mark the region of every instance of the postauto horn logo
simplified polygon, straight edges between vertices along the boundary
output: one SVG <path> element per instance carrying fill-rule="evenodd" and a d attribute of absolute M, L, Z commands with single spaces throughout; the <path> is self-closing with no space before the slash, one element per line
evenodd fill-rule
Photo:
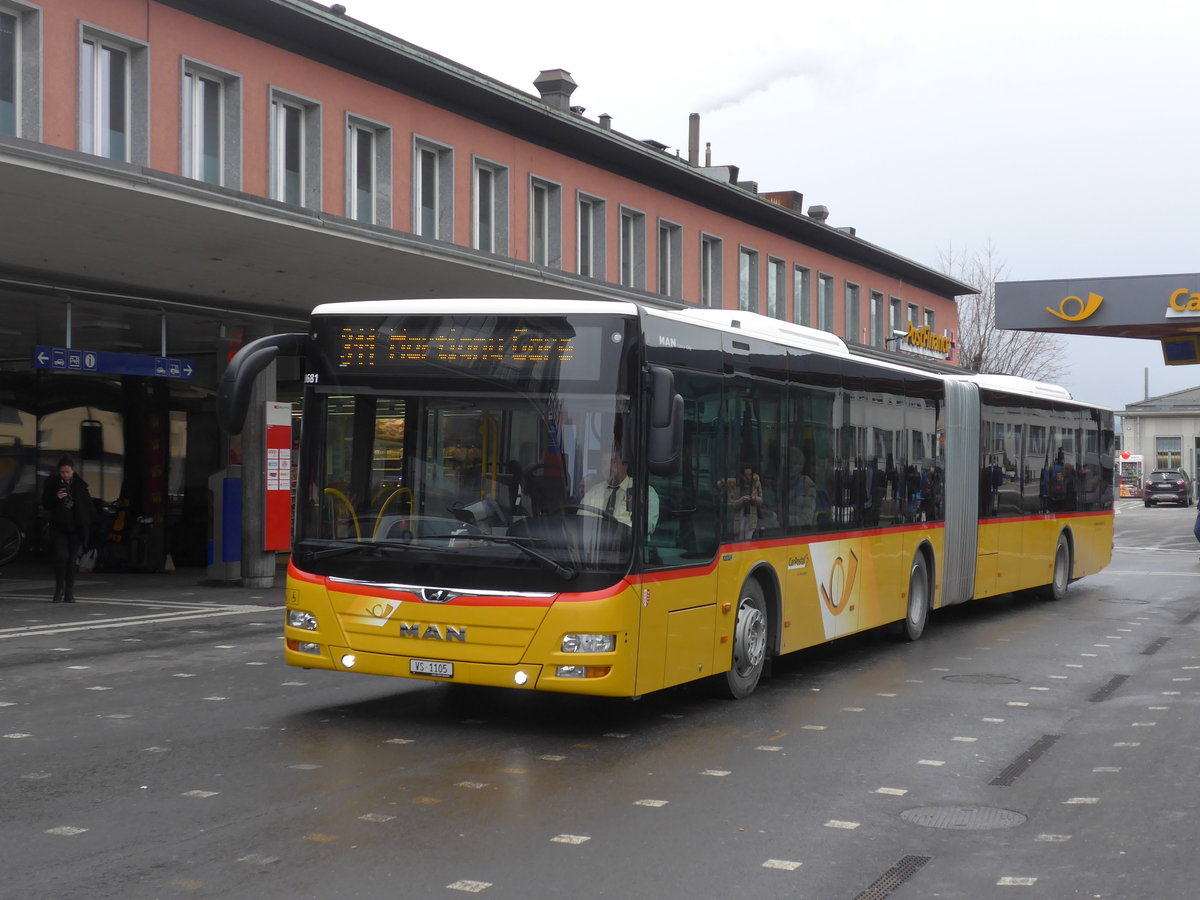
<path fill-rule="evenodd" d="M 1089 292 L 1087 302 L 1083 301 L 1079 296 L 1066 296 L 1060 303 L 1057 309 L 1046 307 L 1046 311 L 1065 321 L 1072 322 L 1077 322 L 1087 319 L 1098 310 L 1104 299 L 1101 295 Z"/>

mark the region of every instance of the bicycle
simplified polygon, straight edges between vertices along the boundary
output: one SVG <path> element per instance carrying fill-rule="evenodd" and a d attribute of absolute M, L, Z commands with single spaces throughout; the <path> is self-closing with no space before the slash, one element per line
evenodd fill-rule
<path fill-rule="evenodd" d="M 0 517 L 0 567 L 12 562 L 19 554 L 24 542 L 24 533 L 14 520 L 4 517 Z"/>

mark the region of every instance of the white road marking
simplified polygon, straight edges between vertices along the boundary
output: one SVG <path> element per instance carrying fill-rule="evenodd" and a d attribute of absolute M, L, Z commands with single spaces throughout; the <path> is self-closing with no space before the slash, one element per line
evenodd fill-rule
<path fill-rule="evenodd" d="M 138 607 L 150 606 L 169 611 L 154 613 L 144 613 L 107 619 L 102 622 L 91 620 L 62 623 L 43 623 L 0 629 L 0 640 L 43 635 L 56 635 L 105 629 L 136 627 L 141 625 L 170 623 L 201 619 L 208 619 L 276 611 L 278 607 L 227 605 L 216 606 L 196 603 L 169 603 L 117 600 L 84 600 L 83 602 L 103 602 L 107 604 Z"/>

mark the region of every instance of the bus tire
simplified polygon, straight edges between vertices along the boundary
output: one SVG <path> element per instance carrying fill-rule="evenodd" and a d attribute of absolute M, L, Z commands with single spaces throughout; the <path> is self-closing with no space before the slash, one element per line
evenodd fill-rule
<path fill-rule="evenodd" d="M 930 578 L 925 554 L 918 549 L 914 555 L 911 569 L 905 618 L 900 623 L 900 635 L 903 640 L 910 642 L 918 640 L 922 635 L 928 620 L 931 604 Z"/>
<path fill-rule="evenodd" d="M 716 680 L 716 687 L 719 694 L 727 699 L 741 699 L 752 693 L 763 675 L 767 654 L 768 618 L 766 604 L 761 586 L 756 580 L 750 579 L 744 584 L 739 596 L 734 627 L 731 668 Z"/>
<path fill-rule="evenodd" d="M 1058 537 L 1055 550 L 1051 583 L 1043 587 L 1040 592 L 1043 599 L 1054 601 L 1062 600 L 1067 595 L 1072 567 L 1072 556 L 1070 544 L 1065 532 L 1061 532 Z"/>

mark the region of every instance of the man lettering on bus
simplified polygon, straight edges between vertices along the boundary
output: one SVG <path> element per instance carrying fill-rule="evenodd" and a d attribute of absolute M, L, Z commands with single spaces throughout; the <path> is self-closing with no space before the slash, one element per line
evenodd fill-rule
<path fill-rule="evenodd" d="M 628 527 L 632 527 L 635 500 L 634 481 L 629 472 L 629 465 L 620 452 L 613 450 L 609 458 L 609 472 L 607 481 L 596 484 L 585 493 L 581 503 L 581 512 L 587 515 L 603 514 Z M 647 502 L 647 534 L 655 530 L 659 515 L 659 500 L 655 489 L 649 486 Z"/>

